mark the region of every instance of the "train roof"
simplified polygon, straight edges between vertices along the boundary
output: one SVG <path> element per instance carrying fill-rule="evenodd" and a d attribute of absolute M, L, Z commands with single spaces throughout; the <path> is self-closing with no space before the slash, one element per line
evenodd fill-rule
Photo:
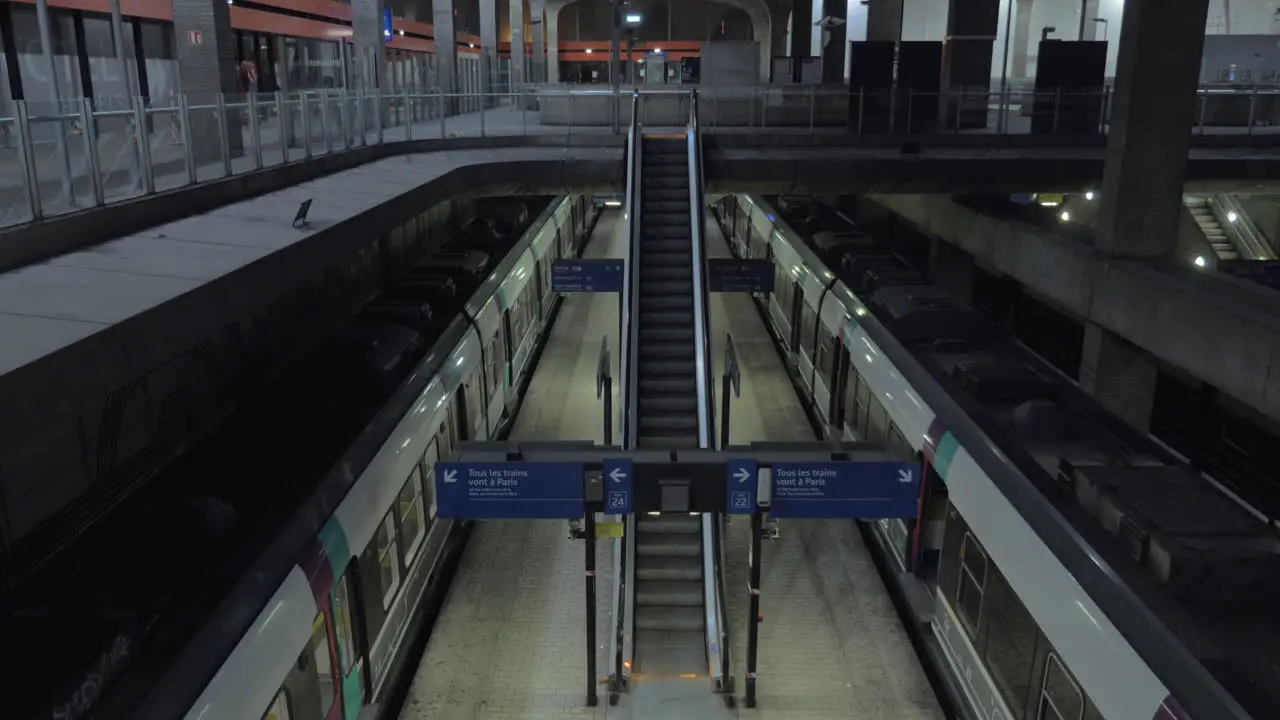
<path fill-rule="evenodd" d="M 1280 615 L 1271 607 L 1280 592 L 1280 537 L 1250 508 L 1232 498 L 1158 442 L 1120 422 L 1051 365 L 1001 333 L 987 319 L 935 286 L 889 282 L 861 298 L 848 288 L 854 280 L 846 277 L 831 290 L 852 314 L 863 316 L 859 321 L 921 397 L 941 415 L 990 476 L 1005 490 L 997 476 L 1013 468 L 1070 524 L 1075 540 L 1096 557 L 1121 596 L 1132 593 L 1233 698 L 1253 717 L 1272 717 L 1280 705 Z M 910 353 L 946 394 L 942 399 L 896 351 L 894 344 Z M 806 263 L 820 262 L 802 235 L 787 227 Z M 968 433 L 948 410 L 954 403 L 981 434 Z M 1124 616 L 1111 618 L 1130 640 L 1145 627 L 1124 624 Z M 1047 543 L 1049 535 L 1024 513 Z M 986 445 L 998 448 L 998 455 L 987 454 Z"/>
<path fill-rule="evenodd" d="M 288 413 L 270 403 L 260 412 L 242 410 L 213 435 L 164 472 L 183 482 L 159 482 L 166 487 L 130 503 L 139 509 L 120 513 L 99 524 L 77 548 L 50 566 L 45 574 L 55 577 L 68 568 L 99 568 L 72 576 L 82 580 L 75 592 L 87 599 L 118 593 L 143 594 L 145 608 L 164 608 L 181 583 L 200 597 L 159 618 L 140 612 L 112 615 L 112 607 L 95 608 L 90 601 L 75 603 L 75 610 L 103 623 L 109 620 L 132 632 L 150 631 L 146 653 L 132 647 L 129 667 L 94 710 L 95 718 L 131 717 L 134 705 L 152 694 L 157 678 L 166 678 L 163 702 L 176 707 L 196 696 L 240 638 L 238 631 L 246 630 L 391 433 L 446 364 L 455 349 L 469 335 L 469 322 L 460 314 L 440 332 L 425 355 L 389 395 L 361 413 L 311 413 L 339 418 L 329 433 L 300 437 L 284 424 Z M 276 404 L 307 399 L 324 404 L 330 392 L 316 392 L 310 381 L 335 383 L 340 391 L 351 378 L 325 370 L 330 358 L 349 368 L 354 358 L 345 353 L 322 352 L 351 342 L 370 341 L 362 365 L 376 367 L 392 363 L 417 336 L 415 331 L 360 317 L 340 330 L 296 368 L 298 376 L 277 381 Z M 230 498 L 233 512 L 250 510 L 252 529 L 237 515 L 231 528 L 212 521 L 226 491 L 218 482 L 245 473 L 244 461 L 253 461 L 297 479 L 297 491 L 276 503 L 244 503 L 241 497 Z M 129 586 L 131 575 L 110 570 L 130 563 L 113 561 L 126 538 L 148 541 L 153 552 L 176 549 L 166 571 L 150 579 L 143 591 Z M 94 657 L 100 644 L 108 653 L 122 641 L 87 634 L 83 657 Z M 141 518 L 160 515 L 175 505 L 193 508 L 178 518 L 130 527 Z M 229 553 L 212 545 L 230 538 L 229 530 L 253 530 Z M 526 252 L 533 239 L 527 232 L 512 246 L 510 257 Z M 191 492 L 191 477 L 203 477 L 209 491 Z M 471 300 L 484 302 L 494 289 L 486 283 Z M 294 452 L 268 452 L 296 438 Z M 147 531 L 176 527 L 174 534 L 146 537 Z M 192 574 L 186 584 L 173 578 L 185 568 Z M 194 542 L 207 552 L 183 553 Z"/>

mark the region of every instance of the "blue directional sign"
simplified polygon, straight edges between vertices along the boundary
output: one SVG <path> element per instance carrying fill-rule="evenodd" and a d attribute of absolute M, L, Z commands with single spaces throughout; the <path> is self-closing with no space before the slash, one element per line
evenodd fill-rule
<path fill-rule="evenodd" d="M 623 288 L 624 261 L 620 259 L 582 259 L 578 260 L 558 260 L 553 263 L 552 274 L 552 289 L 556 292 L 621 292 Z"/>
<path fill-rule="evenodd" d="M 711 292 L 770 293 L 774 290 L 774 267 L 771 260 L 765 259 L 712 258 L 708 260 L 708 280 Z"/>
<path fill-rule="evenodd" d="M 391 8 L 384 8 L 383 23 L 384 41 L 389 42 L 394 38 L 393 16 Z"/>
<path fill-rule="evenodd" d="M 758 466 L 756 460 L 737 460 L 731 459 L 727 461 L 726 514 L 744 514 L 749 515 L 755 512 L 757 507 L 757 488 Z"/>
<path fill-rule="evenodd" d="M 629 514 L 634 512 L 634 494 L 633 490 L 634 474 L 634 461 L 623 459 L 603 459 L 602 464 L 603 482 L 605 486 L 605 512 L 609 514 Z"/>
<path fill-rule="evenodd" d="M 774 464 L 772 468 L 773 483 L 770 515 L 780 518 L 843 518 L 866 519 L 903 518 L 916 517 L 920 484 L 921 467 L 919 463 L 899 462 L 793 462 Z"/>
<path fill-rule="evenodd" d="M 443 518 L 476 519 L 516 518 L 575 519 L 584 516 L 584 482 L 583 465 L 575 463 L 530 463 L 508 462 L 474 463 L 442 462 L 436 465 L 436 487 L 438 502 L 438 515 Z"/>

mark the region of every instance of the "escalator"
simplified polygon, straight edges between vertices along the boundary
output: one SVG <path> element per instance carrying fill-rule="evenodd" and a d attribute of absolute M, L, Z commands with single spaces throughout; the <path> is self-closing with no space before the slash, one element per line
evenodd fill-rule
<path fill-rule="evenodd" d="M 689 152 L 685 137 L 641 137 L 640 144 L 641 175 L 638 252 L 639 274 L 639 379 L 637 447 L 644 449 L 687 449 L 700 447 L 695 327 L 694 250 L 691 236 Z"/>
<path fill-rule="evenodd" d="M 701 150 L 696 121 L 696 100 L 691 93 L 691 121 L 686 133 L 645 135 L 633 121 L 629 143 L 629 223 L 631 239 L 628 285 L 624 293 L 626 332 L 626 412 L 622 427 L 627 449 L 674 452 L 714 447 L 708 334 L 709 314 L 705 282 Z M 705 683 L 709 676 L 715 690 L 730 691 L 719 541 L 719 514 L 690 512 L 687 480 L 663 481 L 661 513 L 642 514 L 629 519 L 620 581 L 628 598 L 620 609 L 632 643 L 619 652 L 639 682 L 631 689 L 638 709 L 661 714 L 661 703 L 713 701 Z"/>

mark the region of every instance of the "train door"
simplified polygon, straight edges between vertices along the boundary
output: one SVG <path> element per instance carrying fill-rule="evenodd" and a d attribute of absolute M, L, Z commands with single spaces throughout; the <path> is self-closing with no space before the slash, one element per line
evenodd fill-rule
<path fill-rule="evenodd" d="M 840 337 L 833 337 L 830 341 L 829 354 L 835 356 L 829 361 L 830 373 L 828 377 L 829 399 L 827 411 L 828 421 L 826 431 L 830 439 L 838 440 L 842 439 L 843 431 L 844 406 L 846 398 L 846 388 L 848 381 L 849 356 Z"/>
<path fill-rule="evenodd" d="M 506 337 L 504 357 L 498 360 L 503 363 L 504 379 L 503 383 L 504 401 L 508 407 L 512 401 L 514 394 L 512 386 L 513 378 L 514 355 L 517 348 L 517 344 L 521 338 L 517 338 L 512 330 L 511 309 L 505 308 L 502 315 L 502 321 L 500 333 Z"/>
<path fill-rule="evenodd" d="M 341 693 L 343 709 L 341 716 L 344 720 L 357 720 L 363 708 L 365 685 L 362 675 L 365 660 L 356 646 L 353 620 L 354 612 L 351 589 L 352 583 L 350 578 L 357 563 L 351 563 L 348 570 L 335 586 L 330 596 L 330 609 L 334 630 L 338 675 L 341 680 Z"/>
<path fill-rule="evenodd" d="M 802 311 L 806 306 L 800 281 L 791 282 L 791 293 L 788 322 L 789 331 L 788 346 L 792 353 L 798 356 L 799 354 L 802 331 L 801 326 Z M 797 357 L 794 362 L 799 362 Z"/>
<path fill-rule="evenodd" d="M 339 694 L 338 665 L 328 609 L 324 608 L 316 617 L 313 623 L 311 639 L 307 649 L 299 660 L 297 667 L 311 679 L 314 696 L 306 699 L 306 704 L 311 713 L 299 712 L 297 716 L 339 720 L 343 718 L 341 698 Z"/>

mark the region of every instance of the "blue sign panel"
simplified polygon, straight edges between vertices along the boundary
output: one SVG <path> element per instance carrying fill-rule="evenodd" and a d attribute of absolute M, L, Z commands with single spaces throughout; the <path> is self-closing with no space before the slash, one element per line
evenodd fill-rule
<path fill-rule="evenodd" d="M 553 263 L 552 274 L 552 289 L 556 292 L 621 292 L 623 288 L 624 261 L 620 259 L 588 259 L 584 260 L 558 260 Z"/>
<path fill-rule="evenodd" d="M 737 460 L 731 459 L 727 461 L 726 514 L 750 515 L 757 510 L 757 488 L 758 466 L 757 462 L 753 460 Z"/>
<path fill-rule="evenodd" d="M 386 8 L 383 15 L 384 25 L 384 40 L 389 43 L 394 37 L 393 17 L 391 8 Z"/>
<path fill-rule="evenodd" d="M 618 459 L 603 459 L 602 464 L 603 482 L 605 486 L 605 512 L 609 514 L 629 514 L 634 512 L 633 501 L 634 464 L 632 460 Z"/>
<path fill-rule="evenodd" d="M 439 517 L 465 519 L 529 518 L 574 519 L 584 516 L 583 465 L 575 463 L 475 463 L 441 462 L 436 465 L 436 487 Z"/>
<path fill-rule="evenodd" d="M 920 484 L 921 467 L 919 463 L 899 462 L 793 462 L 774 464 L 772 468 L 773 483 L 770 515 L 780 518 L 837 518 L 872 519 L 916 517 Z"/>
<path fill-rule="evenodd" d="M 708 279 L 711 292 L 771 293 L 774 288 L 774 267 L 772 261 L 767 259 L 753 259 L 713 258 L 708 260 Z"/>

